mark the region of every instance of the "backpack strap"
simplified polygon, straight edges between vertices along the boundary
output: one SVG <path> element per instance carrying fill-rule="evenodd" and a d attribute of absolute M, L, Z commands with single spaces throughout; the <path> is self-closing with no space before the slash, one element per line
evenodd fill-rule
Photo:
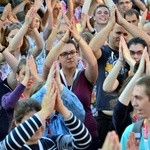
<path fill-rule="evenodd" d="M 136 140 L 140 140 L 142 132 L 142 128 L 143 122 L 145 120 L 141 120 L 139 121 L 134 123 L 134 128 L 133 126 L 132 132 L 136 133 L 135 134 L 135 136 Z"/>

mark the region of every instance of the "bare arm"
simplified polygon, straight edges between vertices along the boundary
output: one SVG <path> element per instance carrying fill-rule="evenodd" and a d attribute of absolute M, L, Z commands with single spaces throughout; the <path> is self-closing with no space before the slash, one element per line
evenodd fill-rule
<path fill-rule="evenodd" d="M 118 88 L 119 83 L 117 79 L 117 77 L 122 66 L 123 60 L 124 60 L 123 55 L 123 53 L 122 44 L 120 40 L 119 47 L 119 59 L 115 65 L 109 73 L 105 80 L 104 81 L 103 86 L 103 90 L 107 92 L 111 92 L 115 90 L 116 90 L 117 86 Z"/>
<path fill-rule="evenodd" d="M 92 16 L 94 11 L 98 5 L 103 4 L 104 4 L 103 0 L 92 0 L 88 13 L 89 16 Z"/>
<path fill-rule="evenodd" d="M 32 31 L 35 39 L 36 45 L 30 52 L 31 56 L 32 54 L 34 58 L 38 56 L 41 52 L 43 49 L 43 42 L 42 38 L 39 33 L 37 29 L 38 28 L 33 28 Z"/>
<path fill-rule="evenodd" d="M 44 40 L 46 41 L 48 38 L 53 28 L 53 10 L 51 2 L 52 4 L 52 2 L 48 0 L 46 0 L 47 11 L 46 12 L 48 16 L 48 23 L 45 30 L 43 31 L 44 35 Z M 44 17 L 46 15 L 45 13 Z"/>
<path fill-rule="evenodd" d="M 53 45 L 56 38 L 57 33 L 61 23 L 62 15 L 62 11 L 60 11 L 58 16 L 57 19 L 56 25 L 53 29 L 50 35 L 49 36 L 47 41 L 46 42 L 46 51 L 49 52 L 52 48 Z"/>
<path fill-rule="evenodd" d="M 117 16 L 117 23 L 123 27 L 134 37 L 140 37 L 144 39 L 147 43 L 149 46 L 150 44 L 150 36 L 142 30 L 136 26 L 128 22 L 123 18 L 122 17 L 120 13 L 118 12 L 120 11 L 116 11 L 117 13 L 116 12 Z"/>
<path fill-rule="evenodd" d="M 16 49 L 16 45 L 19 45 L 20 44 L 20 40 L 22 40 L 28 29 L 31 24 L 33 17 L 35 14 L 35 9 L 31 8 L 26 15 L 25 20 L 25 22 L 17 33 L 11 41 L 9 45 L 9 49 L 11 50 L 15 50 Z"/>
<path fill-rule="evenodd" d="M 65 36 L 58 42 L 56 46 L 51 49 L 46 58 L 44 63 L 43 72 L 42 76 L 43 80 L 46 80 L 49 72 L 49 70 L 51 67 L 54 61 L 55 61 L 59 58 L 58 57 L 60 54 L 62 50 L 62 49 L 68 40 L 69 38 L 69 32 L 68 30 L 65 34 Z"/>
<path fill-rule="evenodd" d="M 35 80 L 37 82 L 42 82 L 43 81 L 41 77 L 38 75 L 36 63 L 35 64 L 34 58 L 31 54 L 28 58 L 28 60 L 30 72 L 32 76 Z"/>
<path fill-rule="evenodd" d="M 115 91 L 119 84 L 118 79 L 117 81 L 117 77 L 121 68 L 122 64 L 122 62 L 121 61 L 117 61 L 117 62 L 113 68 L 110 72 L 106 79 L 104 81 L 103 86 L 103 90 L 107 92 L 111 92 Z"/>
<path fill-rule="evenodd" d="M 2 52 L 1 56 L 2 54 L 3 56 L 11 68 L 12 68 L 13 72 L 9 73 L 8 78 L 7 76 L 7 81 L 10 87 L 13 89 L 17 86 L 18 82 L 16 80 L 16 69 L 18 65 L 18 61 L 17 60 L 7 49 L 7 48 Z"/>
<path fill-rule="evenodd" d="M 114 4 L 115 5 L 113 1 L 114 0 L 104 0 L 104 2 L 108 7 L 110 10 L 111 13 L 113 9 Z"/>
<path fill-rule="evenodd" d="M 88 13 L 92 0 L 85 0 L 82 8 L 82 13 L 84 14 L 88 14 Z"/>
<path fill-rule="evenodd" d="M 68 10 L 66 14 L 70 21 L 72 19 L 74 12 L 74 7 L 73 0 L 67 0 L 68 8 Z"/>
<path fill-rule="evenodd" d="M 11 10 L 11 6 L 9 2 L 5 7 L 2 14 L 0 18 L 0 42 L 1 40 L 1 31 L 4 25 L 5 20 L 7 19 L 9 14 Z"/>
<path fill-rule="evenodd" d="M 25 0 L 23 1 L 14 8 L 13 8 L 12 12 L 15 16 L 19 11 L 19 10 L 29 2 L 31 1 L 29 0 Z"/>
<path fill-rule="evenodd" d="M 142 15 L 142 17 L 139 23 L 138 27 L 143 30 L 144 25 L 146 21 L 147 12 L 147 8 Z"/>
<path fill-rule="evenodd" d="M 144 3 L 142 1 L 138 0 L 134 0 L 134 2 L 139 9 L 143 11 L 145 11 L 146 7 Z"/>
<path fill-rule="evenodd" d="M 97 61 L 91 49 L 87 44 L 80 36 L 78 32 L 74 23 L 72 22 L 70 22 L 69 26 L 69 30 L 70 30 L 74 38 L 78 43 L 80 48 L 81 48 L 81 54 L 86 62 L 86 66 L 85 75 L 89 82 L 94 85 L 96 81 L 98 74 Z"/>
<path fill-rule="evenodd" d="M 145 59 L 144 61 L 145 57 L 144 59 L 146 53 L 147 53 L 146 49 L 145 49 L 142 56 L 139 67 L 137 71 L 131 80 L 127 85 L 119 97 L 120 98 L 118 98 L 121 103 L 127 106 L 128 106 L 131 99 L 132 94 L 133 90 L 133 89 L 135 85 L 136 80 L 141 76 L 144 71 L 145 65 L 144 67 L 145 63 Z"/>
<path fill-rule="evenodd" d="M 15 74 L 16 70 L 18 63 L 17 59 L 9 52 L 7 48 L 2 52 L 2 54 L 3 56 L 9 65 L 12 69 Z M 1 49 L 1 43 L 0 45 L 0 51 Z"/>

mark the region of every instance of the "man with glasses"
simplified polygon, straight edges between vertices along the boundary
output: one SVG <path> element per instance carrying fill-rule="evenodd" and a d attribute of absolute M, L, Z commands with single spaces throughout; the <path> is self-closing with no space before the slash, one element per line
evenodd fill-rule
<path fill-rule="evenodd" d="M 132 4 L 131 0 L 118 0 L 117 5 L 118 9 L 122 15 L 128 10 L 132 8 L 133 2 Z"/>
<path fill-rule="evenodd" d="M 128 47 L 132 58 L 137 62 L 141 59 L 143 52 L 145 47 L 149 47 L 148 46 L 146 42 L 143 38 L 137 37 L 133 38 L 127 43 L 127 45 Z"/>
<path fill-rule="evenodd" d="M 113 0 L 114 2 L 115 3 L 116 3 L 119 10 L 122 15 L 128 10 L 132 8 L 134 8 L 138 10 L 139 11 L 140 10 L 144 11 L 146 7 L 144 1 L 145 0 Z"/>
<path fill-rule="evenodd" d="M 73 50 L 68 53 L 66 52 L 60 54 L 61 58 L 63 59 L 67 59 L 71 57 L 71 58 L 75 57 L 78 52 L 78 51 Z"/>

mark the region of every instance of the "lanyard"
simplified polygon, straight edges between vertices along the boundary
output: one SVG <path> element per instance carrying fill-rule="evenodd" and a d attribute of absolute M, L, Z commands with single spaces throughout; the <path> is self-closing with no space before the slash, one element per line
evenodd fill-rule
<path fill-rule="evenodd" d="M 25 95 L 23 94 L 21 94 L 21 99 L 25 99 Z"/>
<path fill-rule="evenodd" d="M 135 122 L 139 121 L 139 120 L 136 114 L 135 113 L 133 109 L 132 114 L 133 118 L 135 121 Z"/>
<path fill-rule="evenodd" d="M 68 88 L 67 82 L 64 74 L 62 70 L 61 68 L 60 73 L 62 77 L 62 79 L 66 87 Z M 73 83 L 76 78 L 79 71 L 77 70 L 79 69 L 76 69 L 73 79 L 70 89 L 70 91 L 72 91 Z"/>
<path fill-rule="evenodd" d="M 148 137 L 148 131 L 146 123 L 147 122 L 145 118 L 143 125 L 144 138 L 145 150 L 149 150 Z"/>

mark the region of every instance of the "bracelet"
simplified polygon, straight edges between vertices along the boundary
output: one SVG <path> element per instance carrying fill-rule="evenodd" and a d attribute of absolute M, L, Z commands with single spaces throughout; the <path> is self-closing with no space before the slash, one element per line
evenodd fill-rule
<path fill-rule="evenodd" d="M 1 17 L 0 19 L 3 23 L 5 20 L 4 21 Z"/>
<path fill-rule="evenodd" d="M 2 50 L 0 50 L 0 53 L 3 53 L 5 51 L 6 47 L 3 46 Z"/>
<path fill-rule="evenodd" d="M 96 31 L 94 28 L 93 31 L 91 33 L 93 36 L 96 32 Z"/>
<path fill-rule="evenodd" d="M 80 40 L 75 40 L 79 43 L 82 38 L 81 35 L 79 39 Z"/>

